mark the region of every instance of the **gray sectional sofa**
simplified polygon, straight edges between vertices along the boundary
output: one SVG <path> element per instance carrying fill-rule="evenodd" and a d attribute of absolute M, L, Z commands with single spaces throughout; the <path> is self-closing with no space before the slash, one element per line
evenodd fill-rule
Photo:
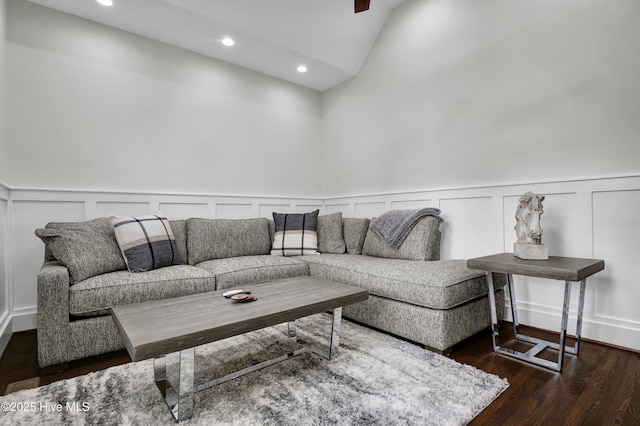
<path fill-rule="evenodd" d="M 232 288 L 243 288 L 273 280 L 309 275 L 368 288 L 370 296 L 368 301 L 344 307 L 342 316 L 413 341 L 438 352 L 446 352 L 455 344 L 490 325 L 486 280 L 483 272 L 467 269 L 465 260 L 439 260 L 440 248 L 439 222 L 434 217 L 426 217 L 417 224 L 399 249 L 391 248 L 369 229 L 369 219 L 345 218 L 338 213 L 318 217 L 318 243 L 320 254 L 291 257 L 269 255 L 274 233 L 273 221 L 262 218 L 241 220 L 193 219 L 170 221 L 181 259 L 178 264 L 146 272 L 133 273 L 128 271 L 117 246 L 111 223 L 106 217 L 80 223 L 49 223 L 39 236 L 45 243 L 45 261 L 37 277 L 38 309 L 38 361 L 43 368 L 124 348 L 108 310 L 115 306 Z M 505 277 L 496 275 L 494 279 L 499 312 L 503 311 Z M 60 247 L 55 244 L 65 238 L 73 243 Z"/>

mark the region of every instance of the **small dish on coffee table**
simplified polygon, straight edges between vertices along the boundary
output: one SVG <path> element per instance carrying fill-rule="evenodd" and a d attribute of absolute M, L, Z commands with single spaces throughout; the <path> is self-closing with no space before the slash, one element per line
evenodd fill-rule
<path fill-rule="evenodd" d="M 238 294 L 231 296 L 231 298 L 234 302 L 242 303 L 246 303 L 251 302 L 257 300 L 257 298 L 256 297 L 249 294 Z"/>

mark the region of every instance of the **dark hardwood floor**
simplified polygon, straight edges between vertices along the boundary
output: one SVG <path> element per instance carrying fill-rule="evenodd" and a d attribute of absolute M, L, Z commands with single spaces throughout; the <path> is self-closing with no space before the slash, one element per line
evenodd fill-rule
<path fill-rule="evenodd" d="M 473 420 L 472 425 L 640 425 L 640 354 L 583 340 L 579 356 L 566 355 L 562 373 L 558 373 L 504 356 L 492 352 L 490 333 L 485 331 L 456 346 L 450 357 L 461 362 L 508 379 L 510 387 Z M 60 379 L 86 374 L 90 372 L 129 362 L 130 358 L 125 350 L 72 362 L 67 370 L 42 376 L 37 364 L 36 353 L 36 332 L 32 330 L 14 333 L 0 361 L 0 391 L 4 396 L 8 384 L 22 381 L 25 386 L 44 385 Z M 523 326 L 522 330 L 528 334 L 556 341 L 557 335 Z M 501 328 L 501 333 L 508 337 L 511 324 L 505 323 Z M 544 357 L 554 359 L 555 353 L 550 351 Z M 514 342 L 503 341 L 506 346 L 513 347 Z"/>

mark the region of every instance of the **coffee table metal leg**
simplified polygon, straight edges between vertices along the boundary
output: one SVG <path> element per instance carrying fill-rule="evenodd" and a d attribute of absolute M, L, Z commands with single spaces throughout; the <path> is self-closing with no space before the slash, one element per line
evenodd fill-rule
<path fill-rule="evenodd" d="M 296 340 L 297 338 L 296 324 L 295 320 L 287 323 L 288 329 L 288 335 L 290 339 Z"/>
<path fill-rule="evenodd" d="M 558 355 L 557 370 L 561 371 L 563 363 L 566 343 L 566 333 L 568 322 L 569 307 L 570 303 L 571 291 L 571 282 L 566 280 L 565 285 L 565 293 L 564 298 L 562 320 L 560 334 L 560 338 L 558 350 Z"/>
<path fill-rule="evenodd" d="M 342 312 L 342 307 L 339 307 L 333 310 L 332 331 L 331 330 L 330 348 L 328 358 L 330 360 L 334 358 L 338 354 L 339 340 L 340 328 L 341 324 Z"/>
<path fill-rule="evenodd" d="M 156 385 L 160 391 L 164 398 L 166 395 L 167 380 L 166 373 L 166 359 L 164 356 L 160 358 L 153 358 L 154 372 L 154 378 Z"/>
<path fill-rule="evenodd" d="M 191 418 L 193 413 L 194 385 L 194 348 L 184 350 L 179 352 L 178 371 L 178 375 L 173 382 L 168 380 L 166 372 L 166 357 L 154 358 L 154 371 L 155 381 L 165 400 L 165 401 L 176 421 L 182 421 Z"/>

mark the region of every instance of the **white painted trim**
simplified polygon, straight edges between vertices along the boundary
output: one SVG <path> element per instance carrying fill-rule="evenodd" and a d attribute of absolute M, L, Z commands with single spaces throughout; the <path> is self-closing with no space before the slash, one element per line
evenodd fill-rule
<path fill-rule="evenodd" d="M 418 194 L 472 190 L 496 190 L 507 187 L 511 187 L 555 185 L 559 184 L 574 188 L 573 193 L 577 186 L 588 182 L 599 182 L 604 188 L 608 188 L 607 181 L 622 181 L 628 179 L 640 179 L 640 174 L 635 173 L 631 174 L 610 175 L 602 176 L 578 177 L 562 179 L 551 179 L 536 181 L 516 181 L 508 183 L 495 183 L 497 184 L 486 183 L 470 186 L 437 187 L 402 191 L 376 193 L 354 194 L 349 195 L 325 196 L 324 200 L 330 200 L 334 201 L 351 198 L 384 197 L 403 197 Z M 606 191 L 607 189 L 601 189 Z"/>
<path fill-rule="evenodd" d="M 12 311 L 11 316 L 11 326 L 12 332 L 17 332 L 27 330 L 35 329 L 37 326 L 37 307 L 31 307 L 29 308 L 23 308 Z"/>
<path fill-rule="evenodd" d="M 11 325 L 11 321 L 12 317 L 8 312 L 4 312 L 0 317 L 0 358 L 4 352 L 13 332 Z"/>

